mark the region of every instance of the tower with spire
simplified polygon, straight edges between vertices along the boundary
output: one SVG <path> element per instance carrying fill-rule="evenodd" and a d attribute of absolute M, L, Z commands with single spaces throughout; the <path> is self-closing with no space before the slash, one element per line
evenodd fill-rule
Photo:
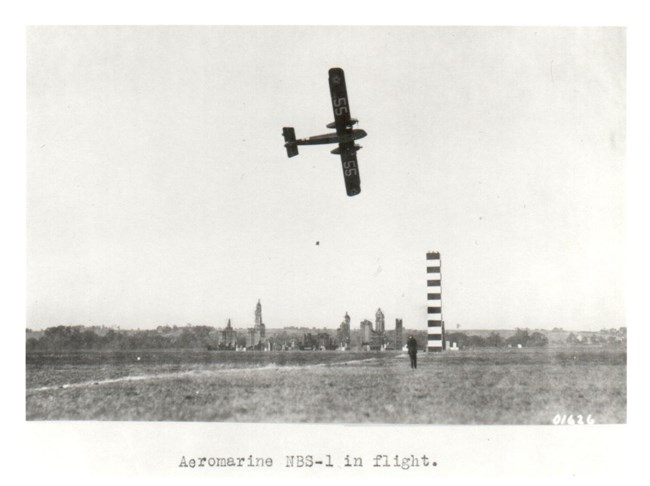
<path fill-rule="evenodd" d="M 375 329 L 375 332 L 380 335 L 383 335 L 385 331 L 385 320 L 384 315 L 381 309 L 379 307 L 376 313 Z"/>
<path fill-rule="evenodd" d="M 248 329 L 246 349 L 259 350 L 263 350 L 267 349 L 267 344 L 265 337 L 265 325 L 262 319 L 262 307 L 259 298 L 255 310 L 255 322 L 253 327 Z"/>
<path fill-rule="evenodd" d="M 338 335 L 339 345 L 341 349 L 349 349 L 350 345 L 350 317 L 346 311 L 344 319 L 341 323 L 338 331 Z"/>
<path fill-rule="evenodd" d="M 232 327 L 231 323 L 231 319 L 229 319 L 226 328 L 222 332 L 222 343 L 225 349 L 235 349 L 237 344 L 237 337 L 236 333 Z"/>
<path fill-rule="evenodd" d="M 256 306 L 255 313 L 255 325 L 254 327 L 256 331 L 258 331 L 261 339 L 265 339 L 265 326 L 262 319 L 262 308 L 261 303 L 259 298 Z"/>

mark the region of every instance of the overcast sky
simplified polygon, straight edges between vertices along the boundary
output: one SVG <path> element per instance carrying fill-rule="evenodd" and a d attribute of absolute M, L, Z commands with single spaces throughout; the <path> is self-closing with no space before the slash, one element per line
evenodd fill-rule
<path fill-rule="evenodd" d="M 624 299 L 625 225 L 625 30 L 614 28 L 227 27 L 41 27 L 28 29 L 27 226 L 27 326 L 35 329 L 61 324 L 112 325 L 130 328 L 189 323 L 223 326 L 230 317 L 235 327 L 252 327 L 256 300 L 261 299 L 266 326 L 300 325 L 337 327 L 347 310 L 355 327 L 382 307 L 389 330 L 400 317 L 406 327 L 426 329 L 426 251 L 442 252 L 443 316 L 448 328 L 560 327 L 585 330 L 625 326 Z M 368 134 L 358 155 L 362 193 L 347 198 L 339 158 L 329 154 L 330 146 L 301 147 L 299 156 L 288 160 L 281 135 L 282 126 L 294 126 L 298 137 L 325 133 L 332 118 L 326 71 L 335 66 L 345 69 L 351 112 Z"/>

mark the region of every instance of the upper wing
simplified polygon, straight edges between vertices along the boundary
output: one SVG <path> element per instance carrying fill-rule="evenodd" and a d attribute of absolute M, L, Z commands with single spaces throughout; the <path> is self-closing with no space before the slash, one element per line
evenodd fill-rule
<path fill-rule="evenodd" d="M 359 194 L 361 192 L 360 185 L 360 175 L 356 155 L 356 151 L 354 147 L 354 142 L 348 142 L 346 143 L 339 144 L 340 154 L 347 195 L 352 196 Z"/>
<path fill-rule="evenodd" d="M 352 122 L 346 86 L 344 73 L 341 68 L 331 68 L 329 71 L 329 84 L 334 116 L 334 128 L 336 128 L 337 135 L 352 133 Z M 339 144 L 339 148 L 346 191 L 348 196 L 355 196 L 361 192 L 359 170 L 356 155 L 355 143 L 352 141 Z"/>
<path fill-rule="evenodd" d="M 341 68 L 331 68 L 329 71 L 329 84 L 334 116 L 334 124 L 338 135 L 344 133 L 349 129 L 351 123 L 351 118 L 344 73 Z"/>

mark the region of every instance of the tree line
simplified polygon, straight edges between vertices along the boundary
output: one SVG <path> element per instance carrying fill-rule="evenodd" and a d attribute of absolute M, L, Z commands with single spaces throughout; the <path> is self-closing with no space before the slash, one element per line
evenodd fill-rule
<path fill-rule="evenodd" d="M 61 326 L 46 328 L 40 338 L 31 337 L 26 340 L 27 351 L 84 350 L 177 349 L 219 349 L 221 331 L 213 327 L 200 325 L 181 327 L 161 326 L 152 330 L 126 330 L 88 328 L 81 326 Z M 451 332 L 446 334 L 446 342 L 455 343 L 460 348 L 511 347 L 539 347 L 548 345 L 548 338 L 541 332 L 530 332 L 526 329 L 517 329 L 514 335 L 505 338 L 495 331 L 486 336 L 470 335 L 460 332 Z M 273 333 L 267 337 L 270 342 L 285 343 L 294 340 L 302 342 L 304 334 L 298 330 L 284 329 Z M 420 348 L 426 347 L 426 331 L 405 331 L 404 336 L 411 334 L 415 335 Z M 246 335 L 242 332 L 237 332 L 237 346 L 246 346 Z M 352 348 L 357 344 L 359 334 L 354 329 L 351 333 Z M 386 342 L 393 342 L 393 335 L 390 331 L 386 333 Z M 337 347 L 339 336 L 335 334 L 331 347 Z"/>
<path fill-rule="evenodd" d="M 526 329 L 517 329 L 512 337 L 505 338 L 496 332 L 491 332 L 488 336 L 470 335 L 460 332 L 452 332 L 446 334 L 446 342 L 455 343 L 459 349 L 467 348 L 506 347 L 542 347 L 547 346 L 549 341 L 547 336 L 541 332 L 537 331 L 530 332 Z"/>
<path fill-rule="evenodd" d="M 45 329 L 42 338 L 28 338 L 26 345 L 28 351 L 43 350 L 117 350 L 140 349 L 193 349 L 202 348 L 206 349 L 217 342 L 217 330 L 209 326 L 193 326 L 165 329 L 125 331 L 110 329 L 105 334 L 99 334 L 94 330 L 85 328 L 81 326 L 56 326 Z"/>

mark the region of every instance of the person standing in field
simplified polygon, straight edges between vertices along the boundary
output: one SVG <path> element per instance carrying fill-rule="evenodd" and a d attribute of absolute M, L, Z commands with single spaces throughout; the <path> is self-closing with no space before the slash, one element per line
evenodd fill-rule
<path fill-rule="evenodd" d="M 417 366 L 417 342 L 413 335 L 409 335 L 407 342 L 408 353 L 410 358 L 411 368 L 416 370 Z"/>

